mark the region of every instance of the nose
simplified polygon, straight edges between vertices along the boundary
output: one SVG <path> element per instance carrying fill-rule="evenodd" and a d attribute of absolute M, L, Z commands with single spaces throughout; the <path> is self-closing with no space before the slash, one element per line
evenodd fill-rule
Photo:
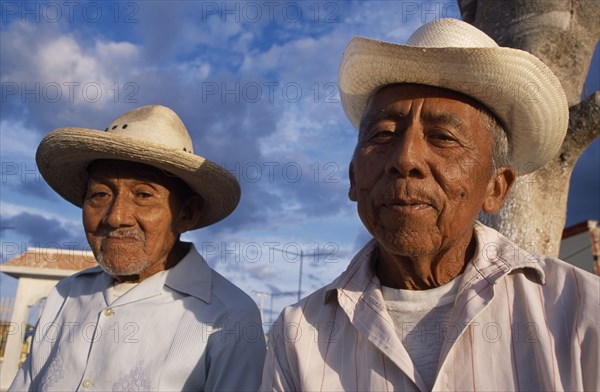
<path fill-rule="evenodd" d="M 426 171 L 425 157 L 426 147 L 426 142 L 423 137 L 423 133 L 418 125 L 412 122 L 405 130 L 402 135 L 395 140 L 392 150 L 385 168 L 387 174 L 395 177 L 406 178 L 410 177 L 420 179 L 425 177 Z"/>
<path fill-rule="evenodd" d="M 108 208 L 104 217 L 103 222 L 110 227 L 115 228 L 131 226 L 135 224 L 135 221 L 133 215 L 133 207 L 131 201 L 129 201 L 125 195 L 118 194 L 113 197 L 112 202 Z"/>

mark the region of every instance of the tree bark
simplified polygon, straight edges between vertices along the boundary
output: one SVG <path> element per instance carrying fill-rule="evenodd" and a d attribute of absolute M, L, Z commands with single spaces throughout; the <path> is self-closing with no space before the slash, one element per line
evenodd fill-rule
<path fill-rule="evenodd" d="M 480 219 L 527 249 L 552 256 L 558 256 L 562 232 L 566 219 L 566 211 L 570 177 L 577 160 L 589 145 L 600 133 L 600 93 L 596 92 L 581 103 L 582 92 L 595 46 L 600 36 L 600 0 L 458 0 L 463 19 L 485 32 L 500 45 L 525 50 L 537 56 L 552 70 L 562 83 L 570 108 L 570 120 L 566 138 L 557 157 L 538 171 L 518 178 L 502 210 L 496 215 L 481 214 Z"/>

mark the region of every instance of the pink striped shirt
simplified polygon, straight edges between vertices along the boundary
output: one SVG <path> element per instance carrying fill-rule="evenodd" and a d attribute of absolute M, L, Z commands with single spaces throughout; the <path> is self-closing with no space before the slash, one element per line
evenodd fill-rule
<path fill-rule="evenodd" d="M 527 252 L 492 229 L 476 223 L 477 253 L 463 274 L 447 328 L 438 332 L 443 341 L 433 390 L 528 391 L 600 391 L 599 362 L 600 278 L 559 260 Z M 425 386 L 394 329 L 394 324 L 386 310 L 379 281 L 374 274 L 372 262 L 378 246 L 373 239 L 356 255 L 345 272 L 333 282 L 295 304 L 284 309 L 271 330 L 261 390 L 300 391 L 372 390 L 377 391 L 426 391 Z"/>

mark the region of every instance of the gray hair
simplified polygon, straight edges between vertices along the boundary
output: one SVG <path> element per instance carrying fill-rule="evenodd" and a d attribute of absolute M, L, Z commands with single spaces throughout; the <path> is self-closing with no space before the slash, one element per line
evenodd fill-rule
<path fill-rule="evenodd" d="M 484 128 L 488 131 L 490 136 L 492 139 L 492 168 L 495 173 L 499 168 L 504 167 L 508 168 L 512 167 L 510 156 L 510 147 L 508 135 L 501 124 L 491 112 L 486 109 L 480 109 L 479 111 L 481 118 L 481 122 Z"/>

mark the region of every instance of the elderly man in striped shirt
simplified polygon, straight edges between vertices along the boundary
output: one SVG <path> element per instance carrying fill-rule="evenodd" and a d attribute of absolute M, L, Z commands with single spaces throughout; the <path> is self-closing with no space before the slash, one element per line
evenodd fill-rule
<path fill-rule="evenodd" d="M 500 47 L 484 33 L 459 20 L 443 19 L 428 23 L 415 32 L 405 46 L 355 37 L 346 48 L 340 67 L 340 94 L 346 115 L 359 130 L 358 141 L 350 167 L 350 199 L 356 202 L 361 220 L 373 237 L 353 259 L 345 272 L 332 283 L 284 310 L 272 328 L 262 382 L 262 390 L 292 391 L 375 390 L 379 391 L 478 390 L 508 391 L 513 390 L 600 390 L 599 353 L 600 279 L 565 262 L 525 251 L 476 219 L 481 210 L 492 214 L 500 209 L 517 175 L 527 174 L 540 167 L 558 152 L 568 125 L 568 106 L 559 81 L 539 59 L 521 50 Z"/>

